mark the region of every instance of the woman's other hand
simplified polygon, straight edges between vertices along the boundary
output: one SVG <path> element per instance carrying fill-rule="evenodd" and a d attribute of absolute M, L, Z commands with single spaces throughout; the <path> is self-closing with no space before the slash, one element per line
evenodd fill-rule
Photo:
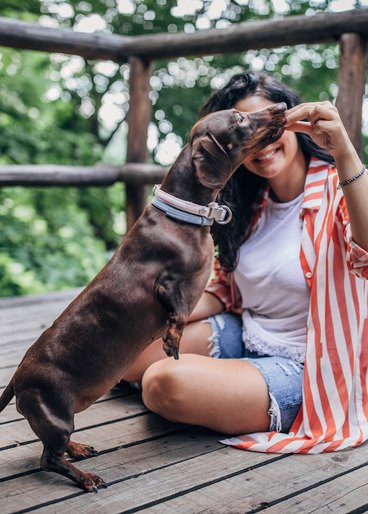
<path fill-rule="evenodd" d="M 287 119 L 286 130 L 306 133 L 312 138 L 315 143 L 324 148 L 337 160 L 355 152 L 355 150 L 352 144 L 338 112 L 337 108 L 329 101 L 319 102 L 303 103 L 296 106 L 287 111 L 286 115 Z"/>
<path fill-rule="evenodd" d="M 337 110 L 330 102 L 319 102 L 315 103 L 303 103 L 292 108 L 286 113 L 287 119 L 286 129 L 295 132 L 302 132 L 308 134 L 317 144 L 326 149 L 334 157 L 340 182 L 344 186 L 343 192 L 349 215 L 353 240 L 363 249 L 368 252 L 368 204 L 367 200 L 368 194 L 368 173 L 361 173 L 363 165 L 349 137 Z"/>

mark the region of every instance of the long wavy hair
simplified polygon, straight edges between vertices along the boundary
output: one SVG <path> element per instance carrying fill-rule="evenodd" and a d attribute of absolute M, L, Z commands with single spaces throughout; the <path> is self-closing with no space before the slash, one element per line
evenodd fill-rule
<path fill-rule="evenodd" d="M 249 171 L 242 164 L 228 182 L 218 197 L 218 201 L 229 206 L 233 212 L 233 220 L 227 225 L 220 226 L 215 223 L 212 228 L 212 232 L 220 263 L 227 271 L 233 271 L 237 265 L 239 247 L 245 240 L 248 234 L 251 221 L 261 201 L 267 180 Z M 251 96 L 256 95 L 275 103 L 282 102 L 287 104 L 288 109 L 298 104 L 302 103 L 302 99 L 290 88 L 275 78 L 264 73 L 246 72 L 234 75 L 226 85 L 213 94 L 202 108 L 200 112 L 201 117 L 215 111 L 232 108 L 239 101 Z M 313 156 L 330 163 L 334 162 L 332 156 L 324 149 L 315 144 L 308 135 L 301 133 L 295 133 L 307 164 Z"/>

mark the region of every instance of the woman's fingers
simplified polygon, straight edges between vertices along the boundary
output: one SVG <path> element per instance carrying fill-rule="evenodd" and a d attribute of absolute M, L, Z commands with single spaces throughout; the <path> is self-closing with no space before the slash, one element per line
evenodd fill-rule
<path fill-rule="evenodd" d="M 298 121 L 290 125 L 285 127 L 286 130 L 294 132 L 301 132 L 310 136 L 315 142 L 317 144 L 322 147 L 327 148 L 328 144 L 328 136 L 325 131 L 325 127 L 320 123 L 331 123 L 329 122 L 325 122 L 319 121 L 314 125 L 309 122 Z"/>
<path fill-rule="evenodd" d="M 349 144 L 349 139 L 338 113 L 337 109 L 329 102 L 321 102 L 317 103 L 300 104 L 287 111 L 286 115 L 287 119 L 285 129 L 289 131 L 305 133 L 311 137 L 316 144 L 327 149 L 332 155 L 336 155 Z"/>
<path fill-rule="evenodd" d="M 294 132 L 302 132 L 311 136 L 315 134 L 317 135 L 330 132 L 334 130 L 336 126 L 335 120 L 325 120 L 319 119 L 315 122 L 309 122 L 299 121 L 292 124 L 286 126 L 286 130 Z"/>
<path fill-rule="evenodd" d="M 286 128 L 292 125 L 296 122 L 307 119 L 311 121 L 312 123 L 316 123 L 319 119 L 327 120 L 331 120 L 339 118 L 338 117 L 337 109 L 329 102 L 320 102 L 318 103 L 308 103 L 300 104 L 288 110 L 286 114 Z"/>
<path fill-rule="evenodd" d="M 297 122 L 289 124 L 288 123 L 285 127 L 286 130 L 294 132 L 302 132 L 306 134 L 311 135 L 313 130 L 310 122 L 298 121 Z"/>

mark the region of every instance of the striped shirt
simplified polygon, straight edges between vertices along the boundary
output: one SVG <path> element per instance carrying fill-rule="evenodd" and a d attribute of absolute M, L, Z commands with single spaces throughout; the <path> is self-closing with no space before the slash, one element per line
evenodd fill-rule
<path fill-rule="evenodd" d="M 342 191 L 337 189 L 338 179 L 336 168 L 326 163 L 313 158 L 308 169 L 301 212 L 303 223 L 300 262 L 310 290 L 310 300 L 307 327 L 307 347 L 304 373 L 302 406 L 288 434 L 275 432 L 257 433 L 237 436 L 221 442 L 246 450 L 281 453 L 317 453 L 334 451 L 361 444 L 368 438 L 368 253 L 356 244 L 352 239 L 346 203 Z M 208 284 L 207 291 L 215 295 L 223 302 L 226 310 L 240 313 L 240 295 L 235 285 L 233 274 L 227 274 L 216 264 L 215 269 L 215 278 Z"/>

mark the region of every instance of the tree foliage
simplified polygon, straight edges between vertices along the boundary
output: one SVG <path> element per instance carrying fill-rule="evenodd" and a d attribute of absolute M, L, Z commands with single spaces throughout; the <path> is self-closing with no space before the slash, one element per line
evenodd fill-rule
<path fill-rule="evenodd" d="M 79 57 L 1 48 L 0 56 L 0 164 L 46 163 L 88 165 L 101 161 L 120 162 L 124 157 L 124 126 L 129 104 L 129 68 L 127 64 L 87 61 Z M 94 188 L 3 188 L 0 192 L 0 295 L 5 296 L 56 289 L 83 284 L 91 278 L 107 259 L 123 233 L 124 223 L 122 212 L 124 201 L 122 185 L 106 189 Z M 150 159 L 168 165 L 185 141 L 190 127 L 197 118 L 200 107 L 213 89 L 221 86 L 233 74 L 247 67 L 276 74 L 308 100 L 334 99 L 337 92 L 336 79 L 338 63 L 338 45 L 300 46 L 225 55 L 211 55 L 199 57 L 156 62 L 154 74 L 151 81 L 153 110 L 149 136 Z M 83 31 L 101 31 L 132 36 L 141 34 L 184 31 L 189 33 L 204 28 L 222 28 L 238 22 L 331 10 L 329 1 L 306 2 L 299 0 L 270 1 L 221 0 L 223 2 L 171 0 L 3 0 L 0 5 L 0 15 Z"/>

